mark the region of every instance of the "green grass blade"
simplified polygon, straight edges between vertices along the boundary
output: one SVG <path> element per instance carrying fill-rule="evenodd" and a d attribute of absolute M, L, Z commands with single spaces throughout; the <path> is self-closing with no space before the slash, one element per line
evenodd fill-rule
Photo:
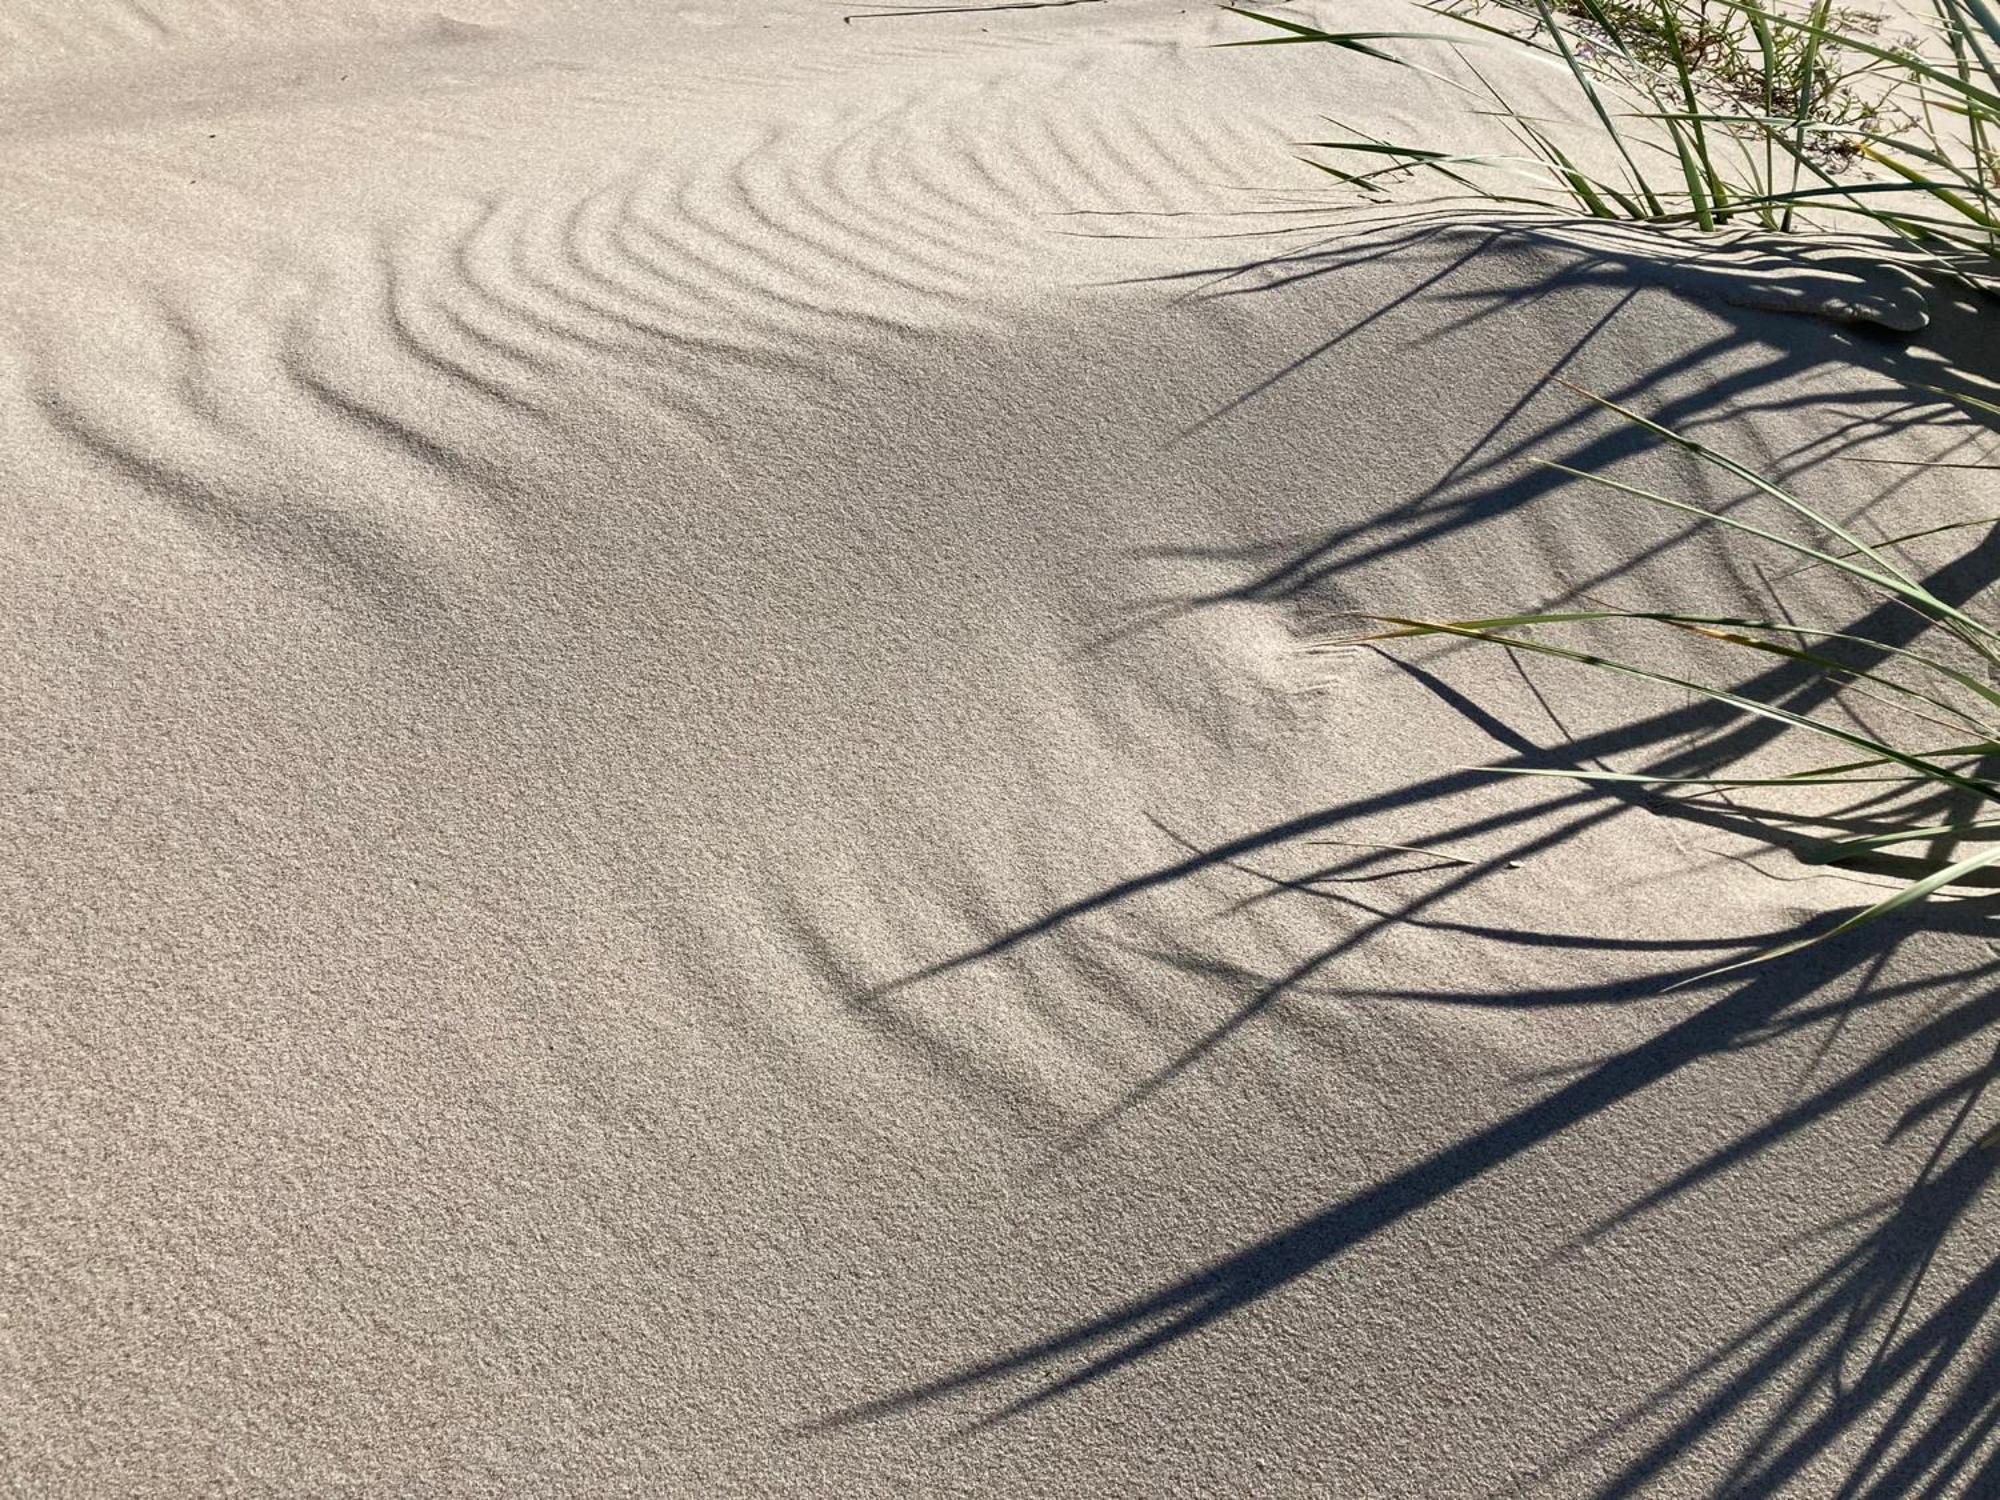
<path fill-rule="evenodd" d="M 1967 836 L 2000 832 L 2000 819 L 1986 819 L 1898 830 L 1886 833 L 1835 840 L 1800 855 L 1800 859 L 1806 864 L 1834 864 L 1857 856 L 1909 843 L 1951 839 L 1963 839 Z"/>
<path fill-rule="evenodd" d="M 1751 958 L 1719 967 L 1682 983 L 1696 983 L 1802 951 L 1876 921 L 1925 898 L 1937 891 L 2000 860 L 1999 844 L 1920 880 L 1821 933 L 1785 944 Z"/>
<path fill-rule="evenodd" d="M 1465 624 L 1381 616 L 1379 622 L 1406 628 L 1411 635 L 1439 634 L 1484 641 L 1580 664 L 1689 692 L 1758 716 L 1812 732 L 1903 766 L 1927 778 L 1968 791 L 1983 798 L 2000 800 L 1994 788 L 1860 733 L 1727 690 L 1636 665 L 1527 638 L 1474 628 Z"/>

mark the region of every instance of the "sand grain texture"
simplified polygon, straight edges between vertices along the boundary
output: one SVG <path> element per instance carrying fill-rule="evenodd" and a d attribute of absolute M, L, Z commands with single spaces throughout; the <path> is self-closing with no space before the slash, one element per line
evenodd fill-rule
<path fill-rule="evenodd" d="M 1974 1156 L 1911 1190 L 1990 1050 L 1989 943 L 1960 906 L 1746 981 L 1660 991 L 1858 894 L 1723 829 L 1458 769 L 1534 749 L 1650 764 L 1702 728 L 1700 710 L 1463 652 L 1305 657 L 1299 642 L 1347 609 L 1504 609 L 1598 587 L 1631 602 L 1731 605 L 1751 580 L 1709 538 L 1552 481 L 1544 457 L 1735 498 L 1547 383 L 1556 372 L 1713 436 L 1890 533 L 1979 507 L 1960 477 L 1832 462 L 1843 451 L 1949 458 L 1901 386 L 1969 363 L 1950 291 L 1933 289 L 1914 343 L 1858 323 L 1912 320 L 1895 272 L 1597 241 L 1575 228 L 1415 220 L 1333 237 L 1285 151 L 1329 97 L 1384 130 L 1439 107 L 1401 75 L 1296 49 L 1215 52 L 1228 18 L 1143 2 L 843 23 L 840 4 L 696 6 L 4 0 L 0 7 L 0 537 L 1 974 L 0 1488 L 25 1495 L 1659 1495 L 1860 1493 L 1971 1494 L 1990 1466 L 1993 1212 Z M 1354 882 L 1287 894 L 1267 880 L 1347 860 Z M 1991 577 L 1983 543 L 1950 576 L 1971 596 Z M 1354 847 L 1434 842 L 1471 866 Z"/>

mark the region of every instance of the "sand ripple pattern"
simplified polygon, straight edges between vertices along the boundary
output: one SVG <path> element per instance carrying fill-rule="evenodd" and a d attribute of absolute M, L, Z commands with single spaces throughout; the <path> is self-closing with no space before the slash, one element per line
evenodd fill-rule
<path fill-rule="evenodd" d="M 506 555 L 516 491 L 549 455 L 590 440 L 589 427 L 614 409 L 650 423 L 664 446 L 725 444 L 747 401 L 783 402 L 835 381 L 874 344 L 1004 328 L 1012 308 L 1112 280 L 1093 261 L 1101 214 L 1203 208 L 1235 160 L 1258 159 L 1269 133 L 1243 115 L 1160 108 L 1158 91 L 1117 75 L 1157 65 L 1162 54 L 1137 48 L 1116 67 L 1063 65 L 1020 47 L 987 49 L 1009 65 L 909 96 L 883 90 L 688 136 L 649 154 L 539 174 L 512 187 L 322 237 L 308 265 L 278 254 L 232 284 L 163 287 L 101 329 L 49 338 L 30 362 L 33 400 L 48 429 L 94 470 L 139 485 L 212 538 L 309 569 L 365 574 L 377 594 L 480 571 Z"/>
<path fill-rule="evenodd" d="M 417 0 L 361 0 L 338 6 L 299 7 L 284 0 L 5 0 L 0 5 L 0 68 L 31 70 L 51 63 L 114 62 L 164 50 L 253 44 L 302 36 L 364 44 L 392 40 L 444 43 L 479 40 L 498 29 L 453 14 L 450 3 L 436 9 Z M 487 0 L 476 0 L 466 8 L 477 14 L 495 11 Z M 498 15 L 511 19 L 515 7 L 511 0 L 503 0 Z"/>
<path fill-rule="evenodd" d="M 920 100 L 844 110 L 715 142 L 693 157 L 669 153 L 603 177 L 580 195 L 522 192 L 466 204 L 422 229 L 401 253 L 425 262 L 405 278 L 432 302 L 430 325 L 440 339 L 426 355 L 477 372 L 483 385 L 529 403 L 594 366 L 659 386 L 669 399 L 695 396 L 745 370 L 782 368 L 830 376 L 846 353 L 874 339 L 918 337 L 951 325 L 998 326 L 1012 303 L 1090 284 L 1092 222 L 1074 215 L 1120 210 L 1157 213 L 1207 191 L 1198 174 L 1219 175 L 1229 133 L 1210 120 L 1167 122 L 1141 107 L 1112 105 L 1095 112 L 1053 107 L 1055 90 L 1090 88 L 1092 80 L 1062 74 L 1033 91 L 1007 77 Z"/>

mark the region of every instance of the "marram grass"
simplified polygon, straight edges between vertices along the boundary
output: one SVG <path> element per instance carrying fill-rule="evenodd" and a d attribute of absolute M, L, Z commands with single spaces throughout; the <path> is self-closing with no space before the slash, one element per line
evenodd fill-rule
<path fill-rule="evenodd" d="M 1983 674 L 2000 675 L 2000 627 L 1937 596 L 1896 558 L 1896 548 L 1909 540 L 1959 529 L 2000 525 L 2000 515 L 1968 519 L 1873 544 L 1736 460 L 1613 402 L 1591 395 L 1598 404 L 1753 487 L 1776 514 L 1770 526 L 1580 470 L 1563 471 L 1638 501 L 1702 518 L 1743 544 L 1790 554 L 1806 566 L 1836 569 L 1875 596 L 1896 601 L 1924 619 L 1936 649 L 1902 647 L 1790 621 L 1600 608 L 1450 620 L 1376 616 L 1374 632 L 1323 643 L 1330 648 L 1431 636 L 1452 637 L 1573 663 L 1598 672 L 1684 691 L 1827 742 L 1835 759 L 1789 775 L 1660 775 L 1589 769 L 1494 768 L 1495 773 L 1641 785 L 1676 795 L 1815 786 L 1852 786 L 1878 798 L 1885 786 L 1955 793 L 1968 811 L 1949 820 L 1827 840 L 1809 858 L 1833 865 L 1916 844 L 1973 847 L 1973 853 L 1917 861 L 1918 877 L 1835 926 L 1714 971 L 1718 973 L 1802 949 L 1881 919 L 2000 862 L 2000 784 L 1979 770 L 2000 752 L 2000 691 Z M 1820 712 L 1806 712 L 1664 670 L 1641 655 L 1620 659 L 1561 642 L 1578 627 L 1608 622 L 1693 634 L 1748 662 L 1788 661 L 1823 679 L 1834 689 Z M 1888 701 L 1931 734 L 1922 743 L 1900 743 L 1838 709 L 1851 693 Z M 1836 642 L 1859 644 L 1879 664 L 1865 667 L 1836 659 L 1819 649 Z M 1955 651 L 1966 665 L 1952 665 L 1944 651 Z"/>
<path fill-rule="evenodd" d="M 1310 164 L 1368 195 L 1385 196 L 1399 180 L 1426 173 L 1465 193 L 1500 204 L 1563 204 L 1595 217 L 1714 229 L 1727 224 L 1791 233 L 1804 213 L 1840 216 L 1946 261 L 2000 262 L 2000 13 L 1993 0 L 1933 0 L 1933 35 L 1905 46 L 1881 35 L 1871 17 L 1819 0 L 1797 12 L 1750 0 L 1419 0 L 1456 31 L 1342 32 L 1241 7 L 1228 8 L 1276 33 L 1227 45 L 1325 44 L 1418 71 L 1476 96 L 1521 148 L 1504 154 L 1451 151 L 1357 133 L 1308 143 Z M 1575 82 L 1585 129 L 1601 141 L 1611 167 L 1588 167 L 1553 125 L 1519 108 L 1477 66 L 1482 48 L 1525 49 L 1557 64 Z M 1470 82 L 1419 65 L 1391 49 L 1406 43 L 1449 45 Z"/>
<path fill-rule="evenodd" d="M 1229 8 L 1275 33 L 1229 45 L 1327 45 L 1416 71 L 1475 97 L 1520 147 L 1513 153 L 1454 151 L 1355 133 L 1308 143 L 1308 163 L 1376 202 L 1423 176 L 1477 202 L 1578 210 L 1591 217 L 1709 230 L 1727 226 L 1793 234 L 1829 222 L 1884 236 L 1986 292 L 2000 261 L 2000 0 L 1934 0 L 1930 36 L 1902 45 L 1867 16 L 1817 0 L 1789 10 L 1761 0 L 1418 0 L 1453 31 L 1342 32 L 1237 6 Z M 1829 760 L 1791 775 L 1660 775 L 1592 769 L 1508 769 L 1508 774 L 1643 785 L 1679 797 L 1797 787 L 1853 787 L 1880 807 L 1882 792 L 1947 793 L 1955 815 L 1825 840 L 1808 859 L 1855 865 L 1916 844 L 1966 853 L 1898 861 L 1916 877 L 1840 923 L 1726 967 L 1762 962 L 1873 923 L 2000 863 L 2000 783 L 1984 772 L 2000 754 L 2000 627 L 1935 595 L 1897 559 L 1904 543 L 1956 529 L 2000 525 L 2000 515 L 1956 521 L 1872 544 L 1741 462 L 1594 395 L 1601 406 L 1751 486 L 1774 514 L 1769 525 L 1570 468 L 1574 478 L 1723 527 L 1732 546 L 1790 553 L 1803 567 L 1836 569 L 1865 590 L 1923 617 L 1927 636 L 1906 648 L 1796 623 L 1782 607 L 1768 620 L 1596 607 L 1452 621 L 1378 616 L 1374 632 L 1327 645 L 1447 636 L 1561 660 L 1615 677 L 1681 690 L 1827 743 Z M 1673 674 L 1642 653 L 1617 658 L 1581 648 L 1580 632 L 1604 627 L 1695 635 L 1732 661 L 1789 662 L 1831 688 L 1809 712 L 1732 687 Z M 1516 105 L 1477 62 L 1485 49 L 1528 49 L 1572 80 L 1579 108 L 1569 133 Z M 1924 727 L 1903 740 L 1846 711 L 1855 696 L 1891 702 L 1904 712 L 1883 719 Z M 1395 49 L 1441 44 L 1462 71 L 1443 73 Z M 1961 393 L 1922 387 L 1991 418 L 2000 409 Z M 1858 644 L 1869 667 L 1828 654 Z"/>

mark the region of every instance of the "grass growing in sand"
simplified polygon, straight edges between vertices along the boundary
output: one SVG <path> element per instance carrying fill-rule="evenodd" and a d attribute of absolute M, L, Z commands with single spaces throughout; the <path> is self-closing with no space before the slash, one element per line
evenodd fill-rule
<path fill-rule="evenodd" d="M 1785 234 L 1830 221 L 1888 237 L 1969 285 L 1993 323 L 1993 279 L 2000 262 L 2000 15 L 1987 0 L 1933 0 L 1934 33 L 1925 44 L 1888 42 L 1873 18 L 1818 0 L 1800 14 L 1744 0 L 1421 0 L 1469 34 L 1329 32 L 1304 22 L 1236 9 L 1279 34 L 1234 45 L 1325 44 L 1443 77 L 1387 47 L 1446 43 L 1479 95 L 1522 149 L 1513 155 L 1437 150 L 1360 135 L 1311 143 L 1311 164 L 1376 201 L 1423 174 L 1484 201 L 1571 207 L 1594 217 L 1713 230 L 1729 225 Z M 1645 786 L 1691 799 L 1770 788 L 1855 787 L 1876 814 L 1868 830 L 1821 842 L 1806 857 L 1829 864 L 1880 864 L 1889 850 L 1909 882 L 1833 927 L 1745 961 L 1754 963 L 1854 930 L 2000 863 L 2000 784 L 1982 771 L 2000 751 L 2000 627 L 1935 596 L 1897 558 L 1899 547 L 1921 535 L 2000 524 L 2000 516 L 1958 521 L 1873 545 L 1745 465 L 1611 402 L 1599 403 L 1749 486 L 1778 512 L 1772 527 L 1574 469 L 1575 477 L 1725 528 L 1732 544 L 1790 552 L 1803 566 L 1837 569 L 1869 591 L 1920 615 L 1927 628 L 1918 650 L 1797 624 L 1781 598 L 1768 620 L 1609 609 L 1547 611 L 1452 621 L 1382 618 L 1370 642 L 1442 635 L 1493 644 L 1695 694 L 1827 741 L 1838 758 L 1790 776 L 1711 775 L 1666 777 L 1582 769 L 1515 772 Z M 1786 660 L 1839 690 L 1829 708 L 1856 694 L 1893 704 L 1923 734 L 1900 740 L 1863 728 L 1860 716 L 1809 711 L 1659 670 L 1643 651 L 1617 658 L 1561 642 L 1583 631 L 1669 631 L 1697 637 L 1735 662 Z M 1555 127 L 1515 106 L 1476 64 L 1478 46 L 1529 48 L 1556 62 L 1574 82 L 1607 169 L 1586 169 L 1582 151 L 1559 143 Z M 1941 821 L 1897 816 L 1925 797 L 1953 811 Z M 2000 409 L 1958 394 L 1951 397 L 1992 417 Z M 1366 169 L 1335 164 L 1357 156 L 1383 163 Z"/>
<path fill-rule="evenodd" d="M 1571 468 L 1563 471 L 1630 497 L 1723 527 L 1744 544 L 1790 554 L 1805 568 L 1832 567 L 1880 598 L 1917 613 L 1935 633 L 1935 648 L 1900 648 L 1835 630 L 1798 625 L 1782 607 L 1771 620 L 1604 608 L 1445 621 L 1377 617 L 1381 631 L 1326 643 L 1331 647 L 1438 635 L 1484 642 L 1698 695 L 1828 741 L 1840 758 L 1786 775 L 1736 775 L 1719 766 L 1713 774 L 1664 776 L 1599 770 L 1513 768 L 1506 773 L 1636 785 L 1697 799 L 1728 792 L 1826 787 L 1859 789 L 1889 826 L 1823 841 L 1805 857 L 1818 864 L 1867 864 L 1896 849 L 1898 865 L 1915 873 L 1908 884 L 1824 932 L 1788 943 L 1729 968 L 1765 960 L 1861 927 L 2000 862 L 2000 783 L 1981 771 L 2000 750 L 2000 627 L 1938 597 L 1897 559 L 1897 548 L 1920 537 L 2000 524 L 2000 515 L 1961 520 L 1873 544 L 1734 459 L 1651 421 L 1628 408 L 1594 397 L 1602 406 L 1751 486 L 1778 513 L 1775 527 Z M 1547 638 L 1607 625 L 1689 634 L 1722 649 L 1724 663 L 1789 661 L 1846 694 L 1859 694 L 1901 711 L 1892 718 L 1923 731 L 1926 738 L 1901 740 L 1865 728 L 1859 715 L 1806 712 L 1650 666 L 1644 652 L 1617 658 Z M 1927 792 L 1957 811 L 1941 822 L 1898 822 L 1896 811 Z M 1879 664 L 1865 666 L 1829 653 L 1854 645 Z M 1933 852 L 1913 859 L 1903 852 L 1920 844 Z"/>
<path fill-rule="evenodd" d="M 1416 175 L 1440 176 L 1451 189 L 1499 203 L 1564 203 L 1591 216 L 1713 229 L 1728 224 L 1789 233 L 1807 213 L 1839 214 L 1936 256 L 2000 261 L 2000 15 L 1987 0 L 1933 0 L 1934 36 L 1905 44 L 1883 36 L 1874 18 L 1819 0 L 1800 14 L 1749 0 L 1423 0 L 1426 9 L 1454 24 L 1455 32 L 1339 32 L 1234 6 L 1231 10 L 1276 32 L 1230 45 L 1326 44 L 1422 72 L 1474 95 L 1521 147 L 1514 153 L 1452 151 L 1356 133 L 1312 143 L 1310 164 L 1374 198 Z M 1530 49 L 1573 79 L 1600 152 L 1586 153 L 1505 94 L 1477 64 L 1480 48 Z M 1387 48 L 1443 43 L 1464 74 L 1451 78 Z"/>

